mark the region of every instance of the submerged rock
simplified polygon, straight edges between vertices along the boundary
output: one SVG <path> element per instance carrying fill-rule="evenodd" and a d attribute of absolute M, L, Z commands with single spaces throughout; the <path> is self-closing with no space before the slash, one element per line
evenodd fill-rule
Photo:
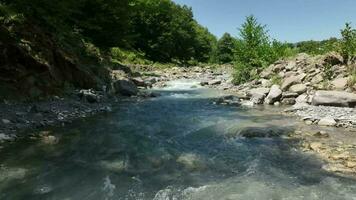
<path fill-rule="evenodd" d="M 240 136 L 247 138 L 264 138 L 279 137 L 288 133 L 292 130 L 291 129 L 283 127 L 247 127 L 243 128 L 237 132 L 237 135 Z"/>
<path fill-rule="evenodd" d="M 186 169 L 191 170 L 201 170 L 205 168 L 204 164 L 200 157 L 198 155 L 191 153 L 181 154 L 177 159 L 176 162 L 182 164 Z"/>

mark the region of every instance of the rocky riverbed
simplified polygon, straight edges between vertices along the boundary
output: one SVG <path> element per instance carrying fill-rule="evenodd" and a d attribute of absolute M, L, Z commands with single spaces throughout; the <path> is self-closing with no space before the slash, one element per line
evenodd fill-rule
<path fill-rule="evenodd" d="M 296 116 L 303 125 L 289 137 L 301 140 L 300 145 L 301 150 L 317 155 L 326 162 L 324 166 L 325 170 L 355 176 L 356 172 L 356 96 L 355 92 L 356 85 L 350 85 L 347 75 L 347 67 L 343 65 L 340 56 L 333 54 L 323 56 L 311 57 L 302 53 L 296 59 L 279 61 L 272 65 L 261 73 L 261 79 L 252 81 L 242 85 L 236 86 L 232 84 L 232 75 L 233 71 L 232 66 L 226 66 L 217 69 L 210 67 L 198 68 L 176 68 L 154 71 L 152 72 L 158 77 L 153 85 L 155 87 L 163 87 L 168 80 L 177 79 L 194 79 L 200 81 L 202 87 L 214 88 L 225 91 L 230 95 L 218 99 L 216 103 L 236 106 L 255 106 L 260 103 L 280 107 L 281 105 L 280 113 Z M 326 73 L 324 65 L 331 65 L 334 71 L 331 82 L 322 81 Z M 273 82 L 277 77 L 279 84 Z"/>
<path fill-rule="evenodd" d="M 336 79 L 331 84 L 330 90 L 339 88 L 339 91 L 318 92 L 321 83 L 314 80 L 316 78 L 309 73 L 322 72 L 321 67 L 314 70 L 304 66 L 320 66 L 315 59 L 302 55 L 291 61 L 279 61 L 262 72 L 264 78 L 237 86 L 232 83 L 233 68 L 228 65 L 217 68 L 213 67 L 176 67 L 164 69 L 150 69 L 143 72 L 138 77 L 122 78 L 122 72 L 113 72 L 113 84 L 101 91 L 86 90 L 78 91 L 70 97 L 63 98 L 55 97 L 49 100 L 35 103 L 17 103 L 5 102 L 0 105 L 0 141 L 14 140 L 18 132 L 22 130 L 34 129 L 54 125 L 60 125 L 68 123 L 75 119 L 89 116 L 102 112 L 111 112 L 111 103 L 115 103 L 116 95 L 135 96 L 140 93 L 137 88 L 160 88 L 166 86 L 170 80 L 195 80 L 200 82 L 200 87 L 214 88 L 220 90 L 224 90 L 227 95 L 216 100 L 216 104 L 224 104 L 234 106 L 245 106 L 250 107 L 262 103 L 279 108 L 281 114 L 297 116 L 303 125 L 289 137 L 301 140 L 300 150 L 311 152 L 319 156 L 326 161 L 325 170 L 356 175 L 356 109 L 352 107 L 355 101 L 352 88 L 348 88 L 337 80 L 344 76 L 345 70 L 338 70 Z M 273 80 L 267 78 L 277 70 L 281 80 L 281 85 L 273 84 Z M 339 64 L 338 57 L 317 58 L 323 62 L 333 62 Z M 153 97 L 157 95 L 150 93 L 144 93 L 139 95 L 143 97 Z M 350 107 L 336 107 L 345 105 Z M 43 134 L 46 138 L 49 134 Z M 287 107 L 294 104 L 294 107 Z"/>

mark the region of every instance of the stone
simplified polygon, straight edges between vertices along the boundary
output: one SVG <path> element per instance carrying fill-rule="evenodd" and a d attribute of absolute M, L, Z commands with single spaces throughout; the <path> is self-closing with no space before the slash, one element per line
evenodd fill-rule
<path fill-rule="evenodd" d="M 131 80 L 136 86 L 145 87 L 148 85 L 146 83 L 142 78 L 138 77 L 133 77 L 135 78 L 131 78 Z"/>
<path fill-rule="evenodd" d="M 213 81 L 209 81 L 208 84 L 211 85 L 219 85 L 223 82 L 220 80 L 211 80 Z"/>
<path fill-rule="evenodd" d="M 280 106 L 280 102 L 278 101 L 276 102 L 274 102 L 274 106 Z"/>
<path fill-rule="evenodd" d="M 324 60 L 325 64 L 329 64 L 333 66 L 334 65 L 342 64 L 343 63 L 343 59 L 341 55 L 335 52 L 331 52 L 327 54 L 326 54 L 323 59 L 323 62 Z"/>
<path fill-rule="evenodd" d="M 295 61 L 292 61 L 288 62 L 288 63 L 285 67 L 286 70 L 289 71 L 295 68 L 296 66 L 296 62 Z"/>
<path fill-rule="evenodd" d="M 304 84 L 295 84 L 297 85 L 292 85 L 289 89 L 289 91 L 294 93 L 301 94 L 306 92 L 307 90 L 307 86 Z"/>
<path fill-rule="evenodd" d="M 313 85 L 314 85 L 319 83 L 323 81 L 324 79 L 324 77 L 320 74 L 315 75 L 312 79 L 311 82 Z"/>
<path fill-rule="evenodd" d="M 336 126 L 337 122 L 336 123 L 335 119 L 329 117 L 325 117 L 325 118 L 320 119 L 318 123 L 318 125 L 323 126 Z"/>
<path fill-rule="evenodd" d="M 309 148 L 312 150 L 317 151 L 323 146 L 322 143 L 318 142 L 313 142 L 309 144 Z"/>
<path fill-rule="evenodd" d="M 338 78 L 334 80 L 331 83 L 332 88 L 338 90 L 343 90 L 347 87 L 348 83 L 348 78 Z"/>
<path fill-rule="evenodd" d="M 247 138 L 268 138 L 279 137 L 286 134 L 290 133 L 291 130 L 288 128 L 282 127 L 272 126 L 270 127 L 245 127 L 237 131 L 236 135 L 239 136 Z"/>
<path fill-rule="evenodd" d="M 285 98 L 283 99 L 282 99 L 281 103 L 284 105 L 291 105 L 295 104 L 295 98 Z"/>
<path fill-rule="evenodd" d="M 177 158 L 176 162 L 184 166 L 186 169 L 194 171 L 195 170 L 200 170 L 205 168 L 205 166 L 200 156 L 197 155 L 192 153 L 186 153 L 181 155 Z"/>
<path fill-rule="evenodd" d="M 297 104 L 301 104 L 308 103 L 308 95 L 304 94 L 300 95 L 295 99 L 295 100 Z"/>
<path fill-rule="evenodd" d="M 138 93 L 138 89 L 134 83 L 130 80 L 126 79 L 120 79 L 122 80 L 118 80 L 114 82 L 113 83 L 113 87 L 115 91 L 116 94 L 120 94 L 124 96 L 130 96 L 137 95 Z"/>
<path fill-rule="evenodd" d="M 283 92 L 282 94 L 282 98 L 295 98 L 299 96 L 299 94 L 298 93 L 288 92 Z"/>
<path fill-rule="evenodd" d="M 351 168 L 356 168 L 356 162 L 354 161 L 347 161 L 346 163 L 346 167 Z"/>
<path fill-rule="evenodd" d="M 251 101 L 255 104 L 262 104 L 264 100 L 264 99 L 269 92 L 271 90 L 268 88 L 255 88 L 248 91 L 248 96 L 252 97 L 251 98 Z"/>
<path fill-rule="evenodd" d="M 54 145 L 52 144 L 57 144 L 59 140 L 58 139 L 58 138 L 52 135 L 44 135 L 46 136 L 42 136 L 42 142 L 45 144 Z"/>
<path fill-rule="evenodd" d="M 80 89 L 79 94 L 78 94 L 81 99 L 86 101 L 90 103 L 95 103 L 99 102 L 100 97 L 91 90 L 90 89 L 88 90 L 81 90 Z"/>
<path fill-rule="evenodd" d="M 11 121 L 7 119 L 3 119 L 1 120 L 3 124 L 7 124 L 6 125 L 11 123 Z"/>
<path fill-rule="evenodd" d="M 321 90 L 316 92 L 312 99 L 312 104 L 316 106 L 322 105 L 325 106 L 347 107 L 355 107 L 356 105 L 356 94 L 340 91 L 325 91 Z"/>
<path fill-rule="evenodd" d="M 269 80 L 265 79 L 262 79 L 260 80 L 262 87 L 270 87 L 272 84 L 273 83 Z"/>
<path fill-rule="evenodd" d="M 285 78 L 282 83 L 281 87 L 282 91 L 287 91 L 289 88 L 290 87 L 293 85 L 301 83 L 302 80 L 300 79 L 303 78 L 299 75 L 300 76 L 293 76 Z"/>
<path fill-rule="evenodd" d="M 265 100 L 265 103 L 268 104 L 272 104 L 280 99 L 282 95 L 282 91 L 278 85 L 273 85 L 270 90 Z"/>

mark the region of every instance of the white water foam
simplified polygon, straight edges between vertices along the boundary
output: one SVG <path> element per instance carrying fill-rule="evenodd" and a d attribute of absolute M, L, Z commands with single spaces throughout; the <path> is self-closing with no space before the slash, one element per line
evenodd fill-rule
<path fill-rule="evenodd" d="M 190 90 L 202 87 L 199 80 L 184 79 L 180 79 L 178 80 L 170 81 L 166 83 L 166 87 L 162 88 L 165 90 Z"/>

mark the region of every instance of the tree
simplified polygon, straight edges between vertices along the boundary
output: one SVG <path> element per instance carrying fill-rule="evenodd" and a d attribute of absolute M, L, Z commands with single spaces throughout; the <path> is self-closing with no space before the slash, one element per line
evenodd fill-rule
<path fill-rule="evenodd" d="M 352 28 L 350 23 L 346 23 L 345 27 L 341 32 L 342 37 L 341 42 L 341 50 L 340 52 L 343 57 L 345 63 L 347 64 L 349 61 L 354 59 L 356 55 L 356 29 L 354 29 Z"/>
<path fill-rule="evenodd" d="M 239 30 L 240 32 L 240 37 L 237 43 L 235 58 L 236 66 L 235 83 L 238 84 L 245 82 L 249 80 L 257 75 L 257 70 L 269 64 L 270 58 L 270 46 L 269 37 L 266 30 L 265 26 L 258 23 L 256 18 L 252 15 L 247 17 L 245 22 Z"/>
<path fill-rule="evenodd" d="M 234 59 L 234 54 L 236 43 L 236 41 L 229 33 L 225 33 L 218 41 L 217 45 L 216 56 L 217 62 L 222 64 L 227 63 L 231 63 Z"/>

